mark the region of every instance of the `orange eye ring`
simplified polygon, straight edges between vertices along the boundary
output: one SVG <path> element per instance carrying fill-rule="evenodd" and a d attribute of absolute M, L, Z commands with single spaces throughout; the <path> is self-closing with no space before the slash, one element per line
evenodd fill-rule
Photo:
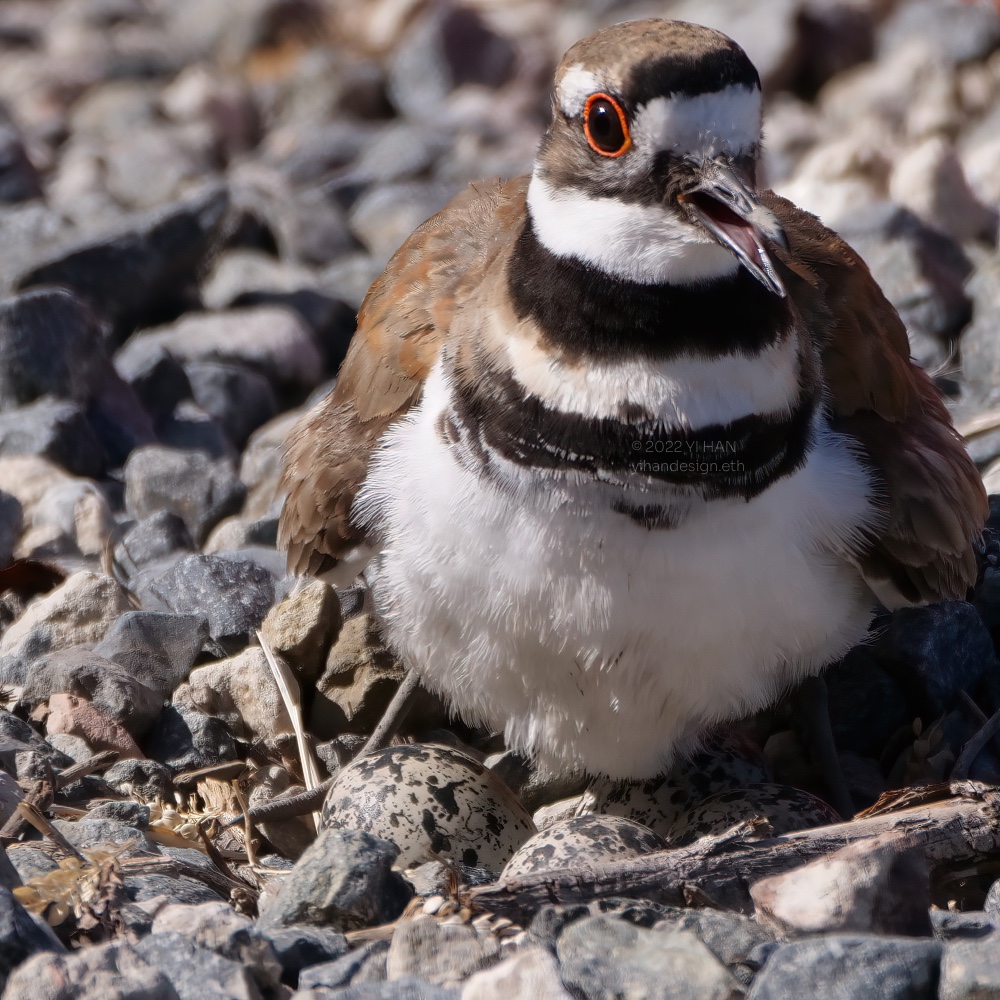
<path fill-rule="evenodd" d="M 588 96 L 583 113 L 584 134 L 591 148 L 600 155 L 611 158 L 619 157 L 631 148 L 631 140 L 629 128 L 625 113 L 618 101 L 606 93 L 599 92 Z M 611 112 L 616 116 L 616 120 L 612 117 Z"/>

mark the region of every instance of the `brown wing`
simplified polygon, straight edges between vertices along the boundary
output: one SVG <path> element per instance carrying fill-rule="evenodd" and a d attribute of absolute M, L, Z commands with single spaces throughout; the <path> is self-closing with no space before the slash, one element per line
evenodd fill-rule
<path fill-rule="evenodd" d="M 416 230 L 393 257 L 362 303 L 356 331 L 333 391 L 299 421 L 289 438 L 280 489 L 286 496 L 279 527 L 279 546 L 287 548 L 290 571 L 314 576 L 331 570 L 346 553 L 365 541 L 364 533 L 350 518 L 351 506 L 367 474 L 370 454 L 384 431 L 419 399 L 424 381 L 448 335 L 454 311 L 475 289 L 489 265 L 523 216 L 527 177 L 505 183 L 474 184 Z"/>
<path fill-rule="evenodd" d="M 963 598 L 976 577 L 975 551 L 988 510 L 984 486 L 929 376 L 911 361 L 905 327 L 858 254 L 814 217 L 769 192 L 763 199 L 783 223 L 789 242 L 789 252 L 776 251 L 781 261 L 797 275 L 789 281 L 790 294 L 804 316 L 816 317 L 825 383 L 831 388 L 830 404 L 837 426 L 857 438 L 881 477 L 886 494 L 887 522 L 862 557 L 862 568 L 872 580 L 888 581 L 909 601 Z"/>

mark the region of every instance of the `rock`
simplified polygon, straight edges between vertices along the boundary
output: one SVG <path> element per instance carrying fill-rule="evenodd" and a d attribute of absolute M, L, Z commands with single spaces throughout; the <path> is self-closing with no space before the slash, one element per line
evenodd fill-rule
<path fill-rule="evenodd" d="M 192 400 L 182 400 L 168 419 L 162 420 L 158 426 L 159 440 L 162 445 L 181 451 L 199 451 L 214 459 L 236 460 L 237 455 L 233 446 L 221 424 L 203 410 Z"/>
<path fill-rule="evenodd" d="M 24 793 L 14 777 L 0 770 L 0 826 L 4 825 L 17 810 L 18 803 L 24 799 Z"/>
<path fill-rule="evenodd" d="M 338 1000 L 460 1000 L 461 994 L 457 988 L 435 986 L 421 979 L 407 978 L 388 983 L 364 983 L 331 993 L 325 990 L 302 990 L 293 995 L 294 1000 L 325 1000 L 329 997 L 334 997 Z"/>
<path fill-rule="evenodd" d="M 73 760 L 57 750 L 38 734 L 30 724 L 8 712 L 0 710 L 0 766 L 11 775 L 17 773 L 17 755 L 25 751 L 39 755 L 49 762 L 53 768 L 60 770 L 73 764 Z"/>
<path fill-rule="evenodd" d="M 150 935 L 136 944 L 136 951 L 144 960 L 162 972 L 170 982 L 180 1000 L 261 1000 L 261 994 L 248 970 L 238 963 L 195 945 L 192 941 L 175 932 L 165 932 Z"/>
<path fill-rule="evenodd" d="M 983 909 L 987 916 L 993 919 L 1000 921 L 1000 880 L 996 880 L 990 887 L 983 905 Z"/>
<path fill-rule="evenodd" d="M 95 648 L 94 652 L 125 668 L 134 676 L 168 696 L 179 684 L 186 680 L 196 659 L 209 638 L 209 623 L 201 614 L 173 614 L 145 611 L 130 611 L 118 618 Z"/>
<path fill-rule="evenodd" d="M 173 932 L 187 938 L 197 947 L 209 950 L 246 968 L 266 996 L 279 989 L 281 969 L 270 942 L 252 921 L 234 911 L 226 902 L 216 901 L 193 906 L 169 905 L 160 910 L 154 919 L 152 929 L 153 935 Z"/>
<path fill-rule="evenodd" d="M 72 402 L 43 397 L 33 403 L 0 414 L 0 455 L 36 455 L 48 459 L 75 475 L 98 478 L 104 474 L 108 458 L 81 409 Z"/>
<path fill-rule="evenodd" d="M 298 979 L 300 989 L 338 989 L 353 985 L 385 982 L 387 977 L 387 957 L 390 945 L 390 940 L 380 940 L 367 943 L 348 952 L 338 959 L 317 964 L 302 970 Z"/>
<path fill-rule="evenodd" d="M 13 559 L 14 548 L 21 533 L 23 522 L 23 511 L 20 501 L 11 494 L 0 490 L 0 567 L 6 567 Z"/>
<path fill-rule="evenodd" d="M 572 1000 L 561 979 L 558 964 L 550 952 L 540 947 L 532 946 L 519 949 L 517 953 L 496 965 L 473 974 L 463 985 L 461 1000 L 509 1000 L 514 997 L 533 998 L 548 1000 Z"/>
<path fill-rule="evenodd" d="M 394 653 L 385 646 L 374 615 L 357 615 L 344 623 L 337 640 L 330 650 L 322 675 L 318 681 L 309 719 L 309 729 L 321 738 L 329 738 L 344 732 L 370 733 L 384 713 L 405 672 Z"/>
<path fill-rule="evenodd" d="M 433 108 L 438 108 L 454 88 L 468 82 L 497 89 L 511 76 L 515 65 L 515 51 L 511 42 L 491 29 L 478 12 L 470 7 L 448 2 L 435 6 L 416 19 L 395 48 L 389 64 L 388 89 L 391 100 L 406 116 L 419 120 L 426 118 Z"/>
<path fill-rule="evenodd" d="M 116 750 L 120 757 L 140 758 L 142 754 L 135 741 L 123 725 L 98 710 L 85 698 L 60 692 L 51 694 L 48 698 L 45 722 L 47 732 L 54 734 L 68 734 L 83 738 L 94 753 L 105 750 Z"/>
<path fill-rule="evenodd" d="M 786 1000 L 790 997 L 807 995 L 815 1000 L 854 1000 L 861 997 L 878 997 L 882 1000 L 935 1000 L 942 946 L 937 941 L 861 935 L 830 935 L 780 945 L 773 951 L 755 981 L 748 1000 Z"/>
<path fill-rule="evenodd" d="M 409 977 L 420 978 L 436 985 L 458 985 L 471 974 L 496 963 L 500 954 L 500 943 L 495 937 L 480 936 L 471 925 L 448 925 L 432 920 L 421 920 L 401 923 L 393 935 L 387 958 L 387 979 L 391 981 Z"/>
<path fill-rule="evenodd" d="M 125 503 L 129 514 L 140 520 L 163 510 L 171 511 L 181 517 L 196 543 L 202 542 L 212 527 L 225 516 L 236 513 L 242 503 L 245 491 L 232 464 L 227 461 L 214 461 L 198 451 L 181 451 L 159 445 L 150 445 L 134 451 L 125 466 Z"/>
<path fill-rule="evenodd" d="M 30 403 L 45 395 L 82 404 L 87 403 L 98 395 L 112 371 L 98 321 L 82 302 L 65 290 L 48 288 L 30 292 L 0 301 L 0 411 Z"/>
<path fill-rule="evenodd" d="M 287 712 L 262 650 L 254 646 L 233 658 L 204 665 L 193 670 L 187 683 L 179 687 L 174 694 L 174 705 L 181 711 L 188 709 L 221 719 L 232 733 L 247 740 L 262 739 L 272 744 L 277 736 L 293 732 Z"/>
<path fill-rule="evenodd" d="M 362 252 L 344 255 L 323 270 L 322 277 L 322 287 L 347 303 L 354 309 L 358 309 L 373 282 L 380 277 L 385 267 L 386 259 L 380 256 Z"/>
<path fill-rule="evenodd" d="M 119 856 L 122 860 L 146 853 L 159 856 L 161 852 L 154 842 L 142 831 L 134 827 L 113 819 L 95 819 L 85 818 L 73 822 L 58 820 L 54 821 L 54 825 L 74 847 L 81 851 L 98 849 L 105 850 L 120 848 Z"/>
<path fill-rule="evenodd" d="M 896 161 L 889 183 L 889 196 L 913 212 L 929 225 L 962 242 L 979 238 L 995 243 L 998 218 L 996 210 L 981 203 L 970 188 L 955 150 L 944 138 L 936 136 L 924 140 Z"/>
<path fill-rule="evenodd" d="M 88 649 L 72 648 L 57 651 L 31 660 L 21 697 L 24 704 L 34 707 L 51 699 L 53 695 L 64 694 L 84 700 L 102 715 L 138 737 L 148 730 L 158 715 L 169 695 L 170 688 L 135 676 L 126 668 Z"/>
<path fill-rule="evenodd" d="M 173 789 L 171 772 L 165 766 L 155 761 L 130 759 L 116 762 L 104 773 L 104 780 L 113 788 L 120 793 L 137 799 L 141 802 L 152 803 L 159 801 L 171 801 Z"/>
<path fill-rule="evenodd" d="M 236 745 L 224 722 L 183 705 L 169 705 L 164 708 L 153 727 L 144 739 L 143 748 L 147 756 L 163 764 L 176 773 L 211 766 L 237 757 Z"/>
<path fill-rule="evenodd" d="M 784 935 L 856 932 L 920 936 L 932 933 L 928 914 L 930 886 L 926 862 L 892 844 L 861 842 L 843 848 L 830 855 L 784 873 L 761 880 L 750 887 L 758 922 Z"/>
<path fill-rule="evenodd" d="M 299 974 L 304 969 L 321 964 L 331 963 L 348 953 L 348 943 L 343 935 L 328 928 L 302 925 L 273 929 L 267 935 L 283 971 L 283 981 L 294 987 L 299 981 Z"/>
<path fill-rule="evenodd" d="M 19 619 L 7 629 L 0 640 L 0 666 L 5 683 L 23 684 L 29 663 L 39 656 L 76 645 L 96 642 L 101 639 L 117 618 L 132 607 L 117 582 L 108 577 L 87 571 L 81 571 L 73 575 L 48 595 L 33 602 Z"/>
<path fill-rule="evenodd" d="M 101 556 L 118 529 L 105 494 L 90 481 L 73 479 L 61 482 L 49 487 L 32 511 L 32 523 L 35 531 L 56 530 L 75 547 L 75 553 L 94 557 Z M 24 547 L 28 547 L 30 535 L 23 540 Z"/>
<path fill-rule="evenodd" d="M 104 801 L 88 811 L 86 818 L 90 820 L 107 819 L 112 820 L 143 830 L 148 828 L 151 814 L 149 806 L 139 802 L 131 801 Z M 129 761 L 125 763 L 140 763 Z"/>
<path fill-rule="evenodd" d="M 526 841 L 518 850 L 504 868 L 501 879 L 508 880 L 545 870 L 570 867 L 586 867 L 643 856 L 651 852 L 667 849 L 666 842 L 646 827 L 621 817 L 606 815 L 584 815 L 555 823 Z"/>
<path fill-rule="evenodd" d="M 1000 352 L 995 334 L 997 322 L 1000 322 L 1000 264 L 992 254 L 982 260 L 969 280 L 967 289 L 974 302 L 973 321 L 962 334 L 962 349 L 963 371 L 972 388 L 985 395 L 993 393 L 1000 378 Z"/>
<path fill-rule="evenodd" d="M 341 932 L 389 922 L 399 916 L 411 896 L 410 890 L 402 876 L 391 870 L 399 852 L 394 845 L 363 832 L 325 829 L 301 857 L 289 874 L 285 876 L 276 894 L 265 902 L 260 917 L 261 927 L 266 931 L 298 924 L 316 924 L 330 927 Z"/>
<path fill-rule="evenodd" d="M 879 57 L 891 53 L 914 39 L 933 46 L 942 59 L 951 65 L 983 60 L 1000 45 L 1000 21 L 995 10 L 987 6 L 969 6 L 953 3 L 942 4 L 929 0 L 915 0 L 897 9 L 882 27 L 879 36 Z"/>
<path fill-rule="evenodd" d="M 262 634 L 273 650 L 284 658 L 304 682 L 315 682 L 321 671 L 331 644 L 337 640 L 342 624 L 340 603 L 334 588 L 317 580 L 303 581 L 290 595 L 271 609 L 261 627 Z"/>
<path fill-rule="evenodd" d="M 879 633 L 872 645 L 873 656 L 884 669 L 898 676 L 913 700 L 915 710 L 925 718 L 934 718 L 950 708 L 959 691 L 970 689 L 997 664 L 991 636 L 973 605 L 963 601 L 947 601 L 920 608 L 903 608 L 893 613 L 887 627 Z"/>
<path fill-rule="evenodd" d="M 0 991 L 4 987 L 10 974 L 14 969 L 33 955 L 44 951 L 64 954 L 65 948 L 46 925 L 33 920 L 7 886 L 0 884 Z"/>
<path fill-rule="evenodd" d="M 195 879 L 183 876 L 176 877 L 157 874 L 129 875 L 125 878 L 126 895 L 133 903 L 147 903 L 156 899 L 163 905 L 185 905 L 194 906 L 221 900 L 221 896 L 204 883 Z"/>
<path fill-rule="evenodd" d="M 184 367 L 165 347 L 157 351 L 126 353 L 119 352 L 114 359 L 115 368 L 123 379 L 130 385 L 154 421 L 161 421 L 169 417 L 180 402 L 192 396 L 192 387 Z"/>
<path fill-rule="evenodd" d="M 941 941 L 977 940 L 992 936 L 997 929 L 996 924 L 985 914 L 979 911 L 957 912 L 932 908 L 929 913 L 935 938 Z"/>
<path fill-rule="evenodd" d="M 276 389 L 291 388 L 308 391 L 323 378 L 323 359 L 308 327 L 296 312 L 281 307 L 261 306 L 247 309 L 234 309 L 216 313 L 191 313 L 169 326 L 147 330 L 130 340 L 118 354 L 118 363 L 132 367 L 139 364 L 141 358 L 167 351 L 187 366 L 193 363 L 208 362 L 243 365 L 268 377 Z"/>
<path fill-rule="evenodd" d="M 568 988 L 592 1000 L 607 997 L 635 998 L 646 997 L 697 997 L 706 1000 L 735 1000 L 743 994 L 740 984 L 703 944 L 691 933 L 684 931 L 660 934 L 611 917 L 593 916 L 571 923 L 558 938 L 557 949 L 563 981 Z"/>
<path fill-rule="evenodd" d="M 361 829 L 395 843 L 400 852 L 400 865 L 408 866 L 439 857 L 470 866 L 498 872 L 535 830 L 531 818 L 499 778 L 473 758 L 453 748 L 435 744 L 415 744 L 389 747 L 355 759 L 338 773 L 323 805 L 323 826 L 347 830 Z"/>
<path fill-rule="evenodd" d="M 52 952 L 37 954 L 16 968 L 8 980 L 4 1000 L 179 1000 L 178 995 L 163 972 L 144 961 L 129 944 L 123 941 L 115 941 L 107 944 L 84 949 L 65 955 Z"/>
<path fill-rule="evenodd" d="M 20 202 L 42 197 L 42 187 L 38 174 L 27 153 L 22 138 L 18 132 L 10 123 L 5 121 L 0 126 L 0 202 L 8 204 Z"/>
<path fill-rule="evenodd" d="M 176 553 L 194 551 L 195 545 L 183 519 L 179 515 L 167 510 L 161 510 L 134 524 L 124 535 L 115 548 L 115 558 L 131 572 Z"/>
<path fill-rule="evenodd" d="M 827 687 L 829 712 L 835 743 L 838 749 L 869 756 L 879 756 L 890 738 L 900 727 L 910 721 L 907 702 L 899 686 L 875 660 L 870 649 L 862 645 L 854 648 L 838 663 L 828 668 L 824 675 Z"/>
<path fill-rule="evenodd" d="M 642 824 L 669 841 L 675 826 L 685 813 L 710 796 L 720 792 L 770 780 L 771 773 L 759 753 L 737 742 L 704 749 L 688 759 L 679 760 L 665 775 L 641 782 L 623 782 L 599 779 L 589 784 L 595 796 L 593 812 L 617 815 Z"/>
<path fill-rule="evenodd" d="M 202 551 L 207 554 L 233 552 L 248 549 L 275 548 L 277 542 L 278 516 L 263 517 L 252 521 L 239 517 L 226 518 L 215 527 L 202 547 Z M 280 572 L 284 572 L 283 565 Z"/>
<path fill-rule="evenodd" d="M 236 448 L 242 448 L 253 431 L 275 416 L 278 406 L 271 384 L 264 375 L 241 366 L 214 362 L 192 362 L 185 367 L 196 403 L 221 424 Z"/>
<path fill-rule="evenodd" d="M 1000 956 L 997 951 L 998 935 L 994 935 L 977 940 L 950 941 L 945 946 L 941 962 L 940 983 L 937 996 L 941 1000 L 982 1000 L 1000 994 Z"/>
<path fill-rule="evenodd" d="M 229 195 L 224 187 L 214 187 L 195 197 L 125 220 L 115 231 L 101 237 L 70 243 L 41 263 L 24 271 L 16 282 L 19 289 L 42 285 L 57 285 L 71 290 L 113 323 L 118 341 L 123 339 L 137 327 L 162 320 L 164 315 L 176 314 L 188 288 L 196 283 L 196 275 L 218 238 L 229 207 Z"/>
<path fill-rule="evenodd" d="M 146 577 L 138 591 L 147 607 L 156 604 L 178 614 L 203 614 L 207 615 L 209 635 L 226 649 L 234 651 L 246 646 L 254 630 L 260 626 L 274 600 L 275 587 L 273 576 L 253 561 L 216 555 L 191 554 L 183 556 L 161 573 Z"/>

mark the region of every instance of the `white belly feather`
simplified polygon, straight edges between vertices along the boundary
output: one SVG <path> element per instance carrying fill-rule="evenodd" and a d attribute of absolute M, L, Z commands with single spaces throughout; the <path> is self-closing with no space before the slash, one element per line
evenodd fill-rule
<path fill-rule="evenodd" d="M 421 403 L 385 436 L 355 509 L 376 524 L 384 543 L 369 578 L 391 642 L 431 689 L 442 692 L 464 717 L 504 729 L 508 742 L 554 770 L 575 766 L 617 777 L 644 777 L 661 771 L 675 750 L 708 723 L 762 707 L 786 685 L 834 660 L 863 636 L 870 616 L 871 596 L 847 554 L 858 533 L 874 521 L 867 473 L 847 440 L 818 423 L 815 443 L 802 466 L 751 500 L 690 501 L 683 521 L 675 528 L 650 530 L 611 509 L 599 485 L 570 475 L 557 490 L 527 469 L 510 468 L 521 478 L 520 494 L 513 498 L 462 465 L 439 435 L 437 418 L 449 403 L 450 387 L 439 363 L 429 379 Z"/>

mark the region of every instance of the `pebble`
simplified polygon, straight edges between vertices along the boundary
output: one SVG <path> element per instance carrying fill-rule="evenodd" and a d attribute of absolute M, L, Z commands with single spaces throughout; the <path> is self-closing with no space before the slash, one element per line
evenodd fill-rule
<path fill-rule="evenodd" d="M 545 948 L 529 946 L 519 949 L 517 953 L 490 968 L 474 973 L 463 983 L 462 1000 L 508 1000 L 515 997 L 534 998 L 538 1000 L 571 1000 L 571 995 L 566 989 L 562 981 L 557 961 Z"/>
<path fill-rule="evenodd" d="M 465 924 L 449 924 L 431 920 L 403 922 L 394 933 L 387 955 L 387 979 L 391 981 L 413 977 L 441 986 L 457 985 L 474 973 L 494 964 L 500 957 L 500 943 L 496 938 L 478 934 L 472 926 Z"/>
<path fill-rule="evenodd" d="M 387 978 L 387 957 L 390 944 L 389 940 L 376 940 L 352 949 L 338 959 L 315 964 L 300 971 L 298 982 L 300 989 L 340 989 L 354 985 L 385 982 Z"/>
<path fill-rule="evenodd" d="M 341 932 L 389 922 L 398 917 L 409 900 L 411 891 L 401 875 L 391 869 L 399 854 L 395 845 L 360 831 L 323 829 L 283 881 L 277 891 L 262 907 L 260 922 L 265 931 L 300 924 L 327 926 Z"/>

